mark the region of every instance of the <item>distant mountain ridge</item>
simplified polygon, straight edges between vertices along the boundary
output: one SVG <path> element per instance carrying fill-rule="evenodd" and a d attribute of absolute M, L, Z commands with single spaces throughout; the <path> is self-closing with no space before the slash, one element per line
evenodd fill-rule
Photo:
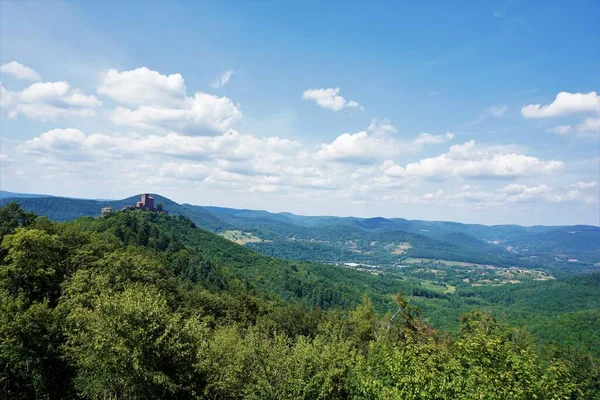
<path fill-rule="evenodd" d="M 19 193 L 0 190 L 0 199 L 9 198 L 33 198 L 50 197 L 54 197 L 50 195 L 40 194 Z"/>
<path fill-rule="evenodd" d="M 443 259 L 501 266 L 552 267 L 575 272 L 599 270 L 595 263 L 600 262 L 600 227 L 584 225 L 566 226 L 539 226 L 499 225 L 491 226 L 453 222 L 409 220 L 401 218 L 370 218 L 319 216 L 305 216 L 288 213 L 272 213 L 262 210 L 236 209 L 221 207 L 180 204 L 155 193 L 155 204 L 161 203 L 169 213 L 185 215 L 198 225 L 213 232 L 220 233 L 236 230 L 251 233 L 256 239 L 244 245 L 257 251 L 276 257 L 324 262 L 354 262 L 392 265 L 407 257 Z M 58 221 L 66 221 L 81 217 L 98 217 L 101 208 L 109 206 L 117 210 L 128 205 L 133 205 L 139 200 L 139 195 L 120 200 L 92 200 L 2 192 L 0 206 L 12 201 L 18 201 L 22 208 Z M 16 197 L 6 197 L 9 193 Z"/>

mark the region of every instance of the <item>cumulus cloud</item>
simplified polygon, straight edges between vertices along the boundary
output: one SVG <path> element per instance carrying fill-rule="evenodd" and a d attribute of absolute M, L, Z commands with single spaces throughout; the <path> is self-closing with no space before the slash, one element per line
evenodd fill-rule
<path fill-rule="evenodd" d="M 293 188 L 302 189 L 326 190 L 336 188 L 331 179 L 325 179 L 317 177 L 310 177 L 298 176 L 281 171 L 277 174 L 272 175 L 258 174 L 247 174 L 246 171 L 240 172 L 224 169 L 222 164 L 209 166 L 191 162 L 185 162 L 179 163 L 169 162 L 161 165 L 158 170 L 157 178 L 163 180 L 177 180 L 201 182 L 214 188 L 221 188 L 229 190 L 252 192 L 264 192 L 268 193 L 284 189 L 288 191 Z"/>
<path fill-rule="evenodd" d="M 158 170 L 158 176 L 164 178 L 168 178 L 192 181 L 202 181 L 210 175 L 210 170 L 205 166 L 201 164 L 184 162 L 184 163 L 167 162 L 161 165 Z"/>
<path fill-rule="evenodd" d="M 419 149 L 426 145 L 432 145 L 444 143 L 445 141 L 450 140 L 454 138 L 454 134 L 449 132 L 444 135 L 433 135 L 425 132 L 418 135 L 412 142 L 413 148 L 415 149 Z"/>
<path fill-rule="evenodd" d="M 118 125 L 157 130 L 162 132 L 175 131 L 186 134 L 197 135 L 204 135 L 225 132 L 241 119 L 242 115 L 238 107 L 227 97 L 220 97 L 201 92 L 195 93 L 193 97 L 187 97 L 184 78 L 179 74 L 163 75 L 158 72 L 143 67 L 128 71 L 109 70 L 105 75 L 102 83 L 98 89 L 99 93 L 110 97 L 120 103 L 138 108 L 117 107 L 111 114 L 111 120 Z"/>
<path fill-rule="evenodd" d="M 49 155 L 59 159 L 71 161 L 76 160 L 86 160 L 90 157 L 86 150 L 94 148 L 92 143 L 84 133 L 77 129 L 72 129 L 54 129 L 46 132 L 37 137 L 23 143 L 20 147 L 28 151 L 44 155 Z"/>
<path fill-rule="evenodd" d="M 579 135 L 576 136 L 586 138 L 600 138 L 600 118 L 589 117 L 584 120 L 584 121 L 574 127 L 570 125 L 559 125 L 549 129 L 550 132 L 556 133 L 561 135 L 565 135 L 569 134 L 573 132 Z"/>
<path fill-rule="evenodd" d="M 13 61 L 0 65 L 0 73 L 6 74 L 24 80 L 37 81 L 41 80 L 41 76 L 34 70 L 16 61 Z"/>
<path fill-rule="evenodd" d="M 120 103 L 131 106 L 173 106 L 180 105 L 185 99 L 186 90 L 183 77 L 179 74 L 163 75 L 156 71 L 151 70 L 146 67 L 143 67 L 132 70 L 126 71 L 119 71 L 112 69 L 106 72 L 98 89 L 98 93 L 107 96 Z"/>
<path fill-rule="evenodd" d="M 449 133 L 442 135 L 433 135 L 425 132 L 420 134 L 412 140 L 401 140 L 394 138 L 391 134 L 397 131 L 388 119 L 373 119 L 366 131 L 354 133 L 345 133 L 337 137 L 330 143 L 319 144 L 319 150 L 313 155 L 317 159 L 327 161 L 342 162 L 358 164 L 368 164 L 376 161 L 392 158 L 403 152 L 409 152 L 418 150 L 427 145 L 433 145 L 442 143 L 453 138 L 455 134 Z"/>
<path fill-rule="evenodd" d="M 560 188 L 554 188 L 544 184 L 530 186 L 523 184 L 510 184 L 496 189 L 485 188 L 478 186 L 463 185 L 455 191 L 440 189 L 420 195 L 413 190 L 403 189 L 392 192 L 386 191 L 385 195 L 379 196 L 379 200 L 391 200 L 397 204 L 416 204 L 442 207 L 476 209 L 494 209 L 510 207 L 525 207 L 533 204 L 538 205 L 542 203 L 559 203 L 574 202 L 586 204 L 598 203 L 598 199 L 577 190 L 571 190 Z"/>
<path fill-rule="evenodd" d="M 394 161 L 357 166 L 356 162 L 331 162 L 330 158 L 319 159 L 315 154 L 299 151 L 300 143 L 276 137 L 262 139 L 231 130 L 216 136 L 188 136 L 172 133 L 166 135 L 112 134 L 88 134 L 76 129 L 54 129 L 25 142 L 17 149 L 36 156 L 47 168 L 84 174 L 98 170 L 100 166 L 120 168 L 141 184 L 163 185 L 167 187 L 185 187 L 186 182 L 196 182 L 212 189 L 245 192 L 279 192 L 291 195 L 317 194 L 328 191 L 348 201 L 388 200 L 404 204 L 463 206 L 482 208 L 538 201 L 560 203 L 572 201 L 586 203 L 596 201 L 592 191 L 598 182 L 581 181 L 561 188 L 553 188 L 543 183 L 526 185 L 516 181 L 498 188 L 463 185 L 455 193 L 447 187 L 431 189 L 431 180 L 458 179 L 488 179 L 493 186 L 495 179 L 515 179 L 550 174 L 562 167 L 559 161 L 543 161 L 526 155 L 502 152 L 503 147 L 477 147 L 472 141 L 450 147 L 448 153 L 401 167 Z M 366 131 L 351 138 L 360 142 L 358 147 L 368 146 L 372 137 L 387 141 L 385 133 L 377 135 Z M 359 159 L 365 155 L 349 152 L 344 156 Z M 402 142 L 408 145 L 429 136 L 420 135 L 411 141 Z M 438 139 L 426 139 L 427 144 L 431 141 L 437 143 Z"/>
<path fill-rule="evenodd" d="M 583 113 L 600 112 L 600 96 L 594 91 L 587 93 L 575 93 L 561 92 L 557 95 L 555 101 L 548 105 L 533 104 L 522 107 L 521 112 L 523 117 L 528 118 L 545 118 L 563 116 L 578 113 Z"/>
<path fill-rule="evenodd" d="M 228 83 L 231 77 L 234 73 L 235 71 L 231 69 L 225 71 L 223 71 L 220 76 L 215 79 L 211 84 L 211 87 L 215 88 L 219 88 L 222 87 Z"/>
<path fill-rule="evenodd" d="M 592 204 L 598 202 L 598 197 L 576 189 L 565 191 L 555 191 L 547 194 L 543 197 L 547 201 L 555 203 L 574 202 L 579 202 L 587 204 Z"/>
<path fill-rule="evenodd" d="M 226 131 L 242 118 L 241 112 L 228 97 L 219 97 L 199 92 L 192 98 L 186 98 L 179 108 L 168 108 L 152 106 L 142 106 L 134 110 L 119 107 L 111 113 L 111 119 L 115 124 L 147 129 L 157 129 L 167 131 L 176 131 L 184 133 L 204 135 L 210 133 Z"/>
<path fill-rule="evenodd" d="M 26 151 L 69 160 L 90 159 L 101 156 L 116 158 L 142 157 L 146 155 L 156 155 L 195 160 L 220 159 L 237 161 L 251 159 L 257 157 L 273 157 L 273 154 L 288 153 L 300 144 L 296 142 L 276 137 L 259 139 L 251 135 L 246 135 L 233 131 L 229 131 L 222 135 L 206 137 L 192 137 L 172 133 L 165 136 L 129 134 L 129 135 L 86 134 L 77 129 L 53 129 L 23 143 L 20 147 Z"/>
<path fill-rule="evenodd" d="M 326 144 L 321 144 L 320 148 L 316 154 L 316 158 L 324 160 L 362 164 L 370 163 L 381 158 L 388 158 L 394 156 L 398 153 L 398 141 L 387 135 L 380 135 L 374 134 L 370 135 L 365 130 L 354 134 L 349 133 L 345 133 L 337 137 L 332 143 Z"/>
<path fill-rule="evenodd" d="M 404 141 L 398 140 L 384 133 L 369 133 L 365 131 L 352 134 L 350 133 L 345 133 L 339 136 L 330 143 L 324 143 L 320 145 L 318 150 L 315 155 L 315 159 L 338 162 L 344 162 L 358 164 L 368 164 L 378 160 L 392 158 L 403 152 L 414 151 L 419 149 L 426 145 L 432 145 L 441 143 L 452 138 L 454 134 L 438 135 L 434 135 L 427 133 L 422 133 L 411 141 Z"/>
<path fill-rule="evenodd" d="M 345 108 L 351 108 L 364 109 L 358 102 L 352 100 L 348 101 L 339 94 L 341 88 L 321 88 L 319 89 L 309 89 L 304 91 L 302 97 L 307 100 L 311 100 L 318 104 L 321 107 L 335 111 L 340 111 Z"/>
<path fill-rule="evenodd" d="M 540 194 L 547 193 L 551 190 L 549 186 L 545 184 L 541 184 L 536 186 L 531 187 L 523 184 L 518 184 L 515 183 L 504 186 L 496 191 L 500 193 L 505 193 L 513 196 L 518 195 L 526 197 L 527 196 L 535 196 Z"/>
<path fill-rule="evenodd" d="M 494 190 L 466 185 L 455 192 L 440 191 L 422 196 L 405 196 L 399 198 L 407 203 L 432 204 L 437 206 L 458 207 L 464 207 L 472 209 L 488 209 L 492 208 L 521 206 L 527 203 L 536 204 L 543 202 L 554 203 L 577 202 L 587 204 L 598 202 L 597 198 L 581 191 L 565 188 L 555 188 L 546 184 L 532 185 L 512 183 Z"/>
<path fill-rule="evenodd" d="M 393 163 L 383 164 L 384 173 L 393 177 L 416 178 L 435 180 L 443 180 L 453 176 L 468 179 L 513 179 L 524 176 L 531 176 L 549 174 L 557 171 L 564 167 L 562 162 L 553 160 L 547 161 L 542 161 L 535 157 L 512 153 L 494 153 L 486 149 L 479 149 L 475 147 L 475 142 L 471 140 L 463 144 L 450 146 L 449 152 L 436 157 L 423 159 L 418 162 L 409 164 L 403 167 Z"/>
<path fill-rule="evenodd" d="M 576 129 L 581 132 L 598 133 L 600 133 L 600 118 L 590 118 L 592 117 L 585 119 L 582 123 L 576 126 Z"/>
<path fill-rule="evenodd" d="M 390 119 L 381 119 L 375 118 L 377 119 L 373 119 L 367 129 L 367 131 L 371 132 L 375 134 L 382 134 L 386 133 L 388 134 L 393 133 L 397 131 L 395 127 L 391 123 Z"/>
<path fill-rule="evenodd" d="M 16 118 L 20 113 L 30 118 L 45 121 L 52 120 L 63 117 L 86 117 L 96 115 L 96 108 L 103 104 L 93 95 L 86 95 L 78 89 L 71 89 L 67 82 L 62 81 L 60 82 L 41 82 L 35 83 L 26 88 L 21 91 L 8 91 L 0 83 L 1 105 L 2 111 L 7 113 L 10 118 Z"/>
<path fill-rule="evenodd" d="M 112 134 L 88 134 L 76 129 L 54 129 L 21 144 L 19 150 L 37 156 L 38 161 L 44 160 L 46 166 L 58 166 L 62 169 L 76 169 L 78 165 L 87 166 L 127 166 L 127 171 L 138 177 L 147 174 L 148 168 L 153 168 L 152 183 L 176 184 L 176 181 L 199 181 L 216 188 L 226 188 L 236 190 L 270 191 L 285 188 L 302 188 L 314 190 L 329 190 L 339 188 L 336 177 L 349 176 L 349 171 L 340 167 L 322 168 L 309 158 L 298 155 L 297 150 L 300 144 L 290 140 L 276 137 L 258 138 L 231 130 L 221 135 L 196 137 L 171 133 L 166 135 Z"/>
<path fill-rule="evenodd" d="M 35 159 L 30 171 L 48 171 L 70 183 L 101 180 L 103 175 L 109 176 L 105 183 L 125 182 L 139 188 L 155 184 L 162 188 L 188 188 L 191 182 L 204 188 L 245 193 L 267 193 L 280 191 L 282 196 L 315 197 L 329 190 L 328 201 L 335 197 L 350 202 L 381 200 L 412 204 L 486 207 L 540 201 L 597 203 L 597 181 L 581 181 L 555 188 L 541 182 L 532 184 L 532 177 L 552 174 L 564 167 L 562 162 L 529 156 L 524 149 L 513 146 L 481 146 L 472 141 L 452 146 L 443 154 L 413 162 L 401 159 L 404 153 L 446 143 L 454 138 L 454 133 L 434 134 L 425 132 L 409 137 L 400 135 L 388 119 L 374 119 L 364 131 L 345 133 L 328 140 L 311 150 L 294 141 L 278 137 L 262 138 L 238 132 L 234 127 L 243 118 L 239 107 L 228 98 L 200 92 L 188 95 L 183 77 L 179 74 L 164 75 L 145 67 L 129 71 L 109 70 L 102 76 L 97 95 L 104 101 L 117 103 L 107 114 L 116 125 L 138 128 L 138 132 L 90 133 L 77 129 L 52 129 L 14 148 L 15 162 L 7 154 L 0 154 L 0 167 L 11 166 L 3 172 L 17 174 L 12 165 Z M 89 96 L 63 82 L 37 82 L 17 92 L 9 91 L 0 84 L 2 110 L 12 118 L 20 114 L 42 120 L 66 117 L 94 115 L 102 104 L 95 96 Z M 357 102 L 341 97 L 339 88 L 331 89 L 309 89 L 302 94 L 304 98 L 315 102 L 321 107 L 337 111 L 349 108 L 362 108 Z M 598 132 L 599 118 L 585 116 L 564 128 L 565 133 Z M 493 106 L 482 111 L 488 119 L 506 114 L 506 106 Z M 539 107 L 540 114 L 557 114 L 553 104 Z M 232 77 L 228 70 L 218 79 L 221 87 Z M 454 182 L 462 183 L 467 178 L 472 185 L 458 185 L 455 192 L 451 189 Z M 441 188 L 437 181 L 450 181 Z"/>

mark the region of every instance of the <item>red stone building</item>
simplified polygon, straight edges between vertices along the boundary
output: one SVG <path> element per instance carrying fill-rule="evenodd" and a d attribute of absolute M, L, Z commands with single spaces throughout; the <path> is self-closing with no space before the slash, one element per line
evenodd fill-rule
<path fill-rule="evenodd" d="M 136 208 L 149 211 L 154 211 L 154 197 L 153 197 L 148 194 L 142 194 L 141 197 L 141 201 L 136 202 Z"/>

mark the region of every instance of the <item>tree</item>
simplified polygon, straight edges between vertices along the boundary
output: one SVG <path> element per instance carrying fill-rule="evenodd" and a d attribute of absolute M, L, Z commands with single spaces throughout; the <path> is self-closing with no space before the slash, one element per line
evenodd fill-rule
<path fill-rule="evenodd" d="M 13 201 L 4 207 L 0 207 L 0 242 L 5 235 L 13 233 L 16 228 L 30 226 L 35 220 L 37 216 L 33 213 L 26 212 L 22 210 L 17 202 Z"/>
<path fill-rule="evenodd" d="M 193 318 L 186 319 L 181 315 L 170 310 L 164 296 L 154 288 L 137 284 L 128 287 L 119 294 L 102 294 L 95 299 L 91 309 L 77 307 L 71 311 L 68 320 L 67 356 L 78 371 L 75 381 L 76 388 L 82 396 L 93 399 L 114 398 L 146 399 L 151 398 L 193 398 L 201 389 L 202 377 L 195 375 L 192 366 L 198 362 L 199 351 L 203 338 L 203 329 L 200 323 Z"/>
<path fill-rule="evenodd" d="M 531 338 L 526 331 L 518 330 L 512 330 L 498 323 L 491 315 L 477 310 L 462 317 L 461 337 L 455 342 L 452 350 L 456 358 L 462 366 L 464 383 L 467 391 L 482 398 L 493 399 L 522 398 L 534 398 L 539 391 L 539 383 L 537 365 L 537 358 L 533 350 Z"/>
<path fill-rule="evenodd" d="M 25 302 L 42 301 L 46 299 L 55 304 L 60 294 L 60 285 L 66 273 L 68 257 L 58 235 L 51 235 L 42 230 L 17 228 L 14 234 L 5 236 L 1 247 L 7 252 L 4 263 L 0 269 L 0 289 L 6 292 L 9 297 L 17 298 L 21 294 Z"/>
<path fill-rule="evenodd" d="M 24 303 L 22 295 L 16 299 L 4 297 L 4 294 L 0 294 L 0 397 L 13 399 L 52 398 L 71 398 L 74 393 L 72 386 L 73 371 L 65 361 L 61 346 L 64 342 L 64 314 L 59 310 L 49 307 L 47 302 Z"/>

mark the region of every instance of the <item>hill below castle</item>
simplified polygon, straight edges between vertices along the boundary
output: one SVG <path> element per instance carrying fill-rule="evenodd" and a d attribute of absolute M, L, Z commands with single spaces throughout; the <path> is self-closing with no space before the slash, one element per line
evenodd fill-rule
<path fill-rule="evenodd" d="M 180 204 L 156 194 L 156 204 L 161 203 L 168 212 L 177 215 L 185 215 L 200 227 L 229 238 L 261 253 L 281 258 L 342 264 L 346 263 L 373 266 L 391 267 L 404 264 L 405 259 L 430 259 L 506 267 L 539 268 L 550 270 L 555 274 L 594 272 L 600 268 L 600 228 L 592 226 L 543 226 L 525 227 L 513 225 L 488 226 L 447 222 L 408 220 L 397 218 L 310 217 L 284 213 L 275 214 L 263 211 Z M 139 195 L 121 200 L 92 200 L 55 197 L 0 197 L 0 205 L 15 200 L 25 209 L 58 221 L 67 221 L 83 216 L 98 216 L 103 206 L 117 209 L 137 203 Z"/>
<path fill-rule="evenodd" d="M 2 389 L 8 398 L 211 398 L 357 398 L 435 398 L 594 398 L 597 394 L 597 355 L 600 327 L 600 282 L 598 274 L 500 287 L 485 287 L 442 295 L 415 282 L 330 265 L 281 260 L 262 255 L 196 226 L 188 217 L 137 210 L 115 212 L 103 217 L 83 217 L 59 224 L 22 211 L 14 203 L 0 209 L 0 352 Z M 508 327 L 507 321 L 518 327 L 528 323 L 533 337 L 524 329 Z M 453 327 L 443 327 L 450 315 Z"/>

